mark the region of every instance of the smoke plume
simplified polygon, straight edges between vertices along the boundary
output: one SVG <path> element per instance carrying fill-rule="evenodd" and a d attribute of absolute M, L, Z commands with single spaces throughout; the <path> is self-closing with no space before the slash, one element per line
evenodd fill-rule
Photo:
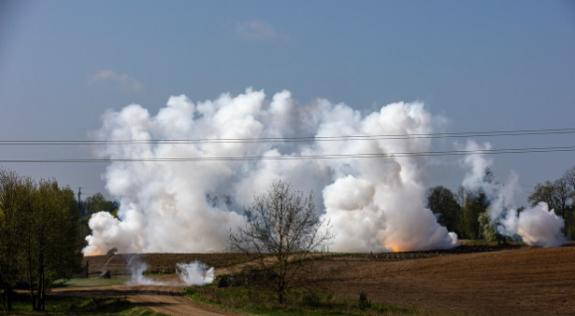
<path fill-rule="evenodd" d="M 124 144 L 108 143 L 97 148 L 96 155 L 103 158 L 138 159 L 134 162 L 115 161 L 108 166 L 104 175 L 107 190 L 120 201 L 119 220 L 106 213 L 95 213 L 88 223 L 93 231 L 84 254 L 100 254 L 115 246 L 121 252 L 202 252 L 225 249 L 229 230 L 245 224 L 244 208 L 251 203 L 254 195 L 266 192 L 274 181 L 282 180 L 291 183 L 296 190 L 314 191 L 318 215 L 330 220 L 335 238 L 329 250 L 352 251 L 407 250 L 449 248 L 457 245 L 457 236 L 438 224 L 432 212 L 424 207 L 425 189 L 421 178 L 428 160 L 424 157 L 397 157 L 392 155 L 373 159 L 351 158 L 335 159 L 296 159 L 303 156 L 381 154 L 430 151 L 432 140 L 423 138 L 404 140 L 382 139 L 334 141 L 321 141 L 321 137 L 430 133 L 445 122 L 444 118 L 431 115 L 420 102 L 389 104 L 374 112 L 364 115 L 342 103 L 334 104 L 321 98 L 306 106 L 297 105 L 289 91 L 283 91 L 266 100 L 264 92 L 247 89 L 245 93 L 235 96 L 224 94 L 214 100 L 193 103 L 184 95 L 170 97 L 166 106 L 153 116 L 141 105 L 132 104 L 119 111 L 108 110 L 102 117 L 103 126 L 92 135 L 95 140 L 115 141 L 167 139 L 234 139 L 316 137 L 309 142 L 294 142 L 246 141 Z M 217 160 L 185 162 L 163 162 L 144 160 L 158 158 L 174 158 L 245 157 L 253 157 L 242 161 Z"/>
<path fill-rule="evenodd" d="M 187 263 L 176 263 L 176 271 L 179 278 L 182 283 L 189 286 L 194 285 L 203 285 L 212 283 L 215 278 L 213 267 L 208 269 L 206 265 L 198 261 Z M 156 285 L 160 286 L 179 285 L 172 282 L 168 282 L 158 281 L 144 275 L 144 273 L 147 269 L 147 264 L 143 262 L 137 262 L 131 265 L 132 275 L 131 280 L 128 284 L 137 285 Z"/>
<path fill-rule="evenodd" d="M 198 261 L 196 261 L 189 263 L 177 263 L 177 273 L 180 278 L 185 284 L 190 285 L 201 285 L 208 284 L 213 282 L 215 278 L 214 269 L 213 267 L 208 269 L 206 265 Z"/>
<path fill-rule="evenodd" d="M 518 175 L 513 170 L 505 180 L 497 178 L 493 181 L 484 181 L 485 170 L 493 165 L 493 160 L 481 154 L 473 154 L 465 157 L 463 163 L 469 170 L 463 182 L 465 188 L 472 191 L 481 190 L 491 202 L 487 211 L 492 222 L 500 235 L 511 237 L 519 236 L 525 242 L 530 245 L 545 247 L 558 247 L 566 240 L 561 231 L 564 226 L 564 220 L 548 207 L 547 203 L 542 202 L 535 206 L 526 209 L 518 213 L 514 198 L 520 191 Z M 465 150 L 487 150 L 491 148 L 490 143 L 479 144 L 470 139 L 466 144 Z"/>

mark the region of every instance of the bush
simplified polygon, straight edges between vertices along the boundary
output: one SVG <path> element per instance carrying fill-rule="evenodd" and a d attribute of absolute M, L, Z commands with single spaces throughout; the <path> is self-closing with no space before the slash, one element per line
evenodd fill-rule
<path fill-rule="evenodd" d="M 190 287 L 184 288 L 183 293 L 185 295 L 193 295 L 197 292 L 197 288 L 192 286 L 193 287 Z"/>
<path fill-rule="evenodd" d="M 318 293 L 310 291 L 304 293 L 301 299 L 302 304 L 308 306 L 313 307 L 317 307 L 321 305 L 321 297 Z"/>
<path fill-rule="evenodd" d="M 363 290 L 360 294 L 358 303 L 360 310 L 364 310 L 370 308 L 372 303 L 367 299 L 367 295 Z"/>

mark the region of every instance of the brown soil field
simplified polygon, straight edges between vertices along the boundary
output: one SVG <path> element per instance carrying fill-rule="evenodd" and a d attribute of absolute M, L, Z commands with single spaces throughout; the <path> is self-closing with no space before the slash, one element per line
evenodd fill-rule
<path fill-rule="evenodd" d="M 90 256 L 84 257 L 83 264 L 89 264 L 89 274 L 98 274 L 106 270 L 116 274 L 131 274 L 131 265 L 141 262 L 147 263 L 147 273 L 175 273 L 176 264 L 184 262 L 187 263 L 198 260 L 212 267 L 220 268 L 229 266 L 243 262 L 253 260 L 256 256 L 249 256 L 245 254 L 237 253 L 148 253 L 144 254 L 120 254 L 110 255 Z"/>
<path fill-rule="evenodd" d="M 306 274 L 301 281 L 301 287 L 357 299 L 361 291 L 365 291 L 371 301 L 397 306 L 412 307 L 454 315 L 575 315 L 575 245 L 571 244 L 565 247 L 545 249 L 519 246 L 489 249 L 464 247 L 458 250 L 431 252 L 383 254 L 327 254 L 331 257 L 307 262 L 314 272 Z M 84 289 L 82 293 L 88 295 L 98 295 L 129 296 L 130 300 L 141 304 L 151 309 L 173 315 L 195 314 L 216 315 L 219 311 L 192 302 L 181 295 L 182 286 L 142 286 L 118 285 L 113 287 Z M 157 271 L 166 271 L 177 262 L 198 260 L 219 264 L 215 275 L 225 274 L 249 264 L 249 260 L 218 254 L 149 254 L 143 257 Z M 93 265 L 120 264 L 126 268 L 132 255 L 86 257 Z M 175 275 L 154 276 L 159 281 L 178 283 Z M 242 262 L 231 266 L 224 264 L 235 260 Z M 221 312 L 228 315 L 234 313 Z"/>
<path fill-rule="evenodd" d="M 422 259 L 388 262 L 390 261 L 347 260 L 343 258 L 319 260 L 313 263 L 317 272 L 306 277 L 305 286 L 316 290 L 357 298 L 362 290 L 366 292 L 369 299 L 375 302 L 406 307 L 414 306 L 425 310 L 442 311 L 458 314 L 479 315 L 575 315 L 575 246 L 548 249 L 524 247 L 519 249 L 480 253 L 447 255 Z"/>

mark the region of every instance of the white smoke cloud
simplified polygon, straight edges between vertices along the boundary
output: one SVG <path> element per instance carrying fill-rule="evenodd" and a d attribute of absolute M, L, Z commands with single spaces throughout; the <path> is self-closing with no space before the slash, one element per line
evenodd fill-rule
<path fill-rule="evenodd" d="M 283 180 L 291 183 L 296 190 L 314 191 L 318 214 L 330 220 L 336 237 L 329 249 L 338 251 L 353 250 L 405 250 L 447 248 L 457 245 L 457 237 L 438 224 L 432 212 L 424 207 L 425 189 L 421 181 L 427 161 L 426 157 L 390 157 L 371 159 L 354 158 L 323 160 L 319 159 L 222 161 L 168 162 L 147 161 L 129 162 L 112 162 L 104 175 L 109 193 L 120 198 L 119 221 L 101 213 L 93 215 L 89 223 L 94 233 L 89 237 L 85 254 L 102 254 L 114 246 L 121 252 L 200 252 L 225 249 L 229 230 L 246 223 L 242 207 L 251 204 L 254 195 L 266 192 L 274 181 Z M 108 110 L 103 116 L 103 126 L 92 135 L 96 140 L 199 139 L 229 139 L 282 137 L 402 134 L 429 133 L 446 119 L 429 114 L 422 103 L 393 103 L 365 116 L 344 104 L 333 104 L 323 98 L 308 106 L 298 106 L 288 90 L 277 93 L 269 100 L 262 91 L 247 89 L 245 93 L 235 96 L 223 93 L 219 98 L 194 104 L 185 96 L 170 97 L 166 107 L 153 116 L 141 106 L 132 104 L 117 112 Z M 96 150 L 98 157 L 115 158 L 241 157 L 248 156 L 275 157 L 293 157 L 334 154 L 387 154 L 401 152 L 430 151 L 431 139 L 419 138 L 406 141 L 385 139 L 354 141 L 279 142 L 215 142 L 103 145 Z"/>
<path fill-rule="evenodd" d="M 194 285 L 203 285 L 212 283 L 215 279 L 214 268 L 208 268 L 206 265 L 199 261 L 196 261 L 188 263 L 176 263 L 176 271 L 179 278 L 182 283 L 189 286 Z M 143 262 L 134 262 L 131 267 L 132 272 L 131 281 L 127 284 L 136 285 L 154 285 L 161 286 L 180 285 L 175 282 L 170 282 L 158 281 L 144 275 L 144 273 L 147 269 L 147 264 Z"/>
<path fill-rule="evenodd" d="M 514 198 L 516 194 L 520 192 L 519 177 L 513 170 L 505 181 L 499 181 L 499 178 L 491 182 L 484 181 L 485 170 L 493 165 L 493 160 L 482 154 L 475 154 L 464 157 L 463 164 L 470 169 L 463 182 L 463 186 L 469 190 L 481 189 L 490 201 L 490 205 L 487 211 L 492 222 L 495 223 L 497 232 L 502 235 L 511 237 L 520 236 L 524 242 L 530 245 L 546 247 L 556 247 L 561 245 L 565 239 L 561 231 L 564 226 L 564 219 L 555 214 L 553 210 L 549 210 L 546 203 L 542 202 L 534 207 L 525 209 L 518 214 Z M 464 150 L 473 151 L 490 149 L 491 145 L 487 143 L 480 145 L 469 139 Z"/>
<path fill-rule="evenodd" d="M 554 247 L 561 246 L 566 239 L 561 232 L 564 226 L 564 219 L 555 214 L 553 210 L 548 210 L 548 205 L 542 202 L 532 208 L 526 209 L 519 214 L 517 233 L 522 237 L 524 241 L 531 245 L 546 247 Z"/>
<path fill-rule="evenodd" d="M 132 271 L 131 281 L 127 284 L 136 285 L 168 285 L 163 282 L 159 282 L 154 280 L 153 279 L 148 277 L 143 274 L 147 269 L 147 264 L 142 262 L 138 262 L 137 264 L 132 265 L 131 269 Z"/>
<path fill-rule="evenodd" d="M 214 267 L 208 269 L 206 265 L 198 261 L 187 263 L 177 263 L 177 273 L 180 279 L 187 285 L 202 285 L 211 283 L 215 280 Z"/>

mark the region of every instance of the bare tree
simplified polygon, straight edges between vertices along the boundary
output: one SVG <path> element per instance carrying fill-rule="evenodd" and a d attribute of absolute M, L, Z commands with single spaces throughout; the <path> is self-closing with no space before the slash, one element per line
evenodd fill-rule
<path fill-rule="evenodd" d="M 556 209 L 554 189 L 553 184 L 549 181 L 544 182 L 546 183 L 540 184 L 538 183 L 535 187 L 533 193 L 528 197 L 528 201 L 531 202 L 531 206 L 535 206 L 540 202 L 546 202 L 550 209 Z"/>
<path fill-rule="evenodd" d="M 575 181 L 569 178 L 570 172 L 574 169 L 570 169 L 563 177 L 553 182 L 547 181 L 543 184 L 538 184 L 535 186 L 534 191 L 528 198 L 532 205 L 533 206 L 540 202 L 544 202 L 548 204 L 549 208 L 554 210 L 564 219 L 566 224 L 564 229 L 568 236 L 570 236 L 571 226 L 571 213 L 572 207 L 569 203 L 569 200 L 575 196 L 574 188 L 571 181 Z"/>
<path fill-rule="evenodd" d="M 301 266 L 303 261 L 311 256 L 311 252 L 318 249 L 321 244 L 333 238 L 329 231 L 329 222 L 320 219 L 316 213 L 313 201 L 313 191 L 305 199 L 301 191 L 293 192 L 291 186 L 287 183 L 281 181 L 273 184 L 269 192 L 263 195 L 254 197 L 254 202 L 249 208 L 250 217 L 246 227 L 241 227 L 234 233 L 230 233 L 229 239 L 230 247 L 233 251 L 239 251 L 247 253 L 256 253 L 262 255 L 260 262 L 261 268 L 272 269 L 278 277 L 273 287 L 278 296 L 279 303 L 283 304 L 285 292 L 291 287 L 294 277 Z M 268 253 L 274 258 L 273 262 L 263 259 Z M 288 260 L 292 261 L 288 266 Z"/>
<path fill-rule="evenodd" d="M 575 191 L 575 166 L 572 167 L 566 171 L 563 177 L 571 187 L 572 191 Z"/>
<path fill-rule="evenodd" d="M 532 204 L 533 207 L 540 202 L 544 202 L 547 203 L 550 209 L 554 209 L 557 213 L 563 217 L 565 217 L 569 206 L 568 203 L 569 198 L 573 196 L 573 190 L 570 186 L 565 176 L 553 182 L 547 181 L 543 184 L 537 184 L 534 189 L 534 192 L 530 195 L 528 199 Z"/>

